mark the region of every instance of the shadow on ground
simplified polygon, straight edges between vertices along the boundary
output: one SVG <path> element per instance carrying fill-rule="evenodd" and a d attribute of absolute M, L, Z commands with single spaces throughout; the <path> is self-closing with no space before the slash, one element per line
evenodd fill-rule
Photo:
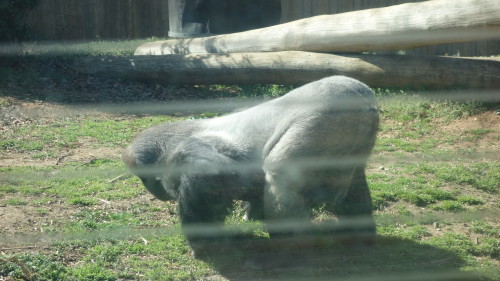
<path fill-rule="evenodd" d="M 117 78 L 110 78 L 88 75 L 78 72 L 72 68 L 74 57 L 38 56 L 24 56 L 0 57 L 1 62 L 0 69 L 0 97 L 7 96 L 26 102 L 41 101 L 59 104 L 82 105 L 100 103 L 126 103 L 137 102 L 178 101 L 214 98 L 223 98 L 234 97 L 234 94 L 214 88 L 206 87 L 175 85 L 163 85 Z"/>
<path fill-rule="evenodd" d="M 205 260 L 217 269 L 221 275 L 230 280 L 483 280 L 476 276 L 458 271 L 465 264 L 461 258 L 448 251 L 406 240 L 382 237 L 373 245 L 350 245 L 334 244 L 309 247 L 304 247 L 290 240 L 288 248 L 281 243 L 277 246 L 271 245 L 271 240 L 266 239 L 250 240 L 243 242 L 233 243 L 230 250 L 226 247 L 215 247 L 219 249 L 212 252 Z"/>

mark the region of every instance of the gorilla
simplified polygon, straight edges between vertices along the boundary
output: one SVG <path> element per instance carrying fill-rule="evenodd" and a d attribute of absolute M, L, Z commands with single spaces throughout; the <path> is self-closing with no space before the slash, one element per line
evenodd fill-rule
<path fill-rule="evenodd" d="M 367 221 L 359 231 L 374 237 L 375 233 L 371 199 L 365 175 L 365 165 L 374 145 L 379 121 L 379 115 L 374 95 L 366 85 L 356 80 L 342 76 L 332 76 L 299 87 L 283 96 L 235 113 L 211 119 L 181 121 L 152 127 L 140 133 L 124 152 L 123 159 L 133 174 L 137 175 L 149 191 L 160 200 L 177 200 L 183 230 L 195 255 L 201 254 L 208 239 L 201 233 L 188 231 L 190 226 L 214 226 L 223 222 L 235 200 L 247 201 L 246 218 L 265 221 L 271 237 L 280 235 L 279 231 L 273 232 L 273 225 L 289 222 L 310 222 L 312 209 L 320 206 L 338 217 L 340 223 L 362 215 Z M 299 235 L 303 232 L 303 224 L 293 224 L 286 234 Z"/>

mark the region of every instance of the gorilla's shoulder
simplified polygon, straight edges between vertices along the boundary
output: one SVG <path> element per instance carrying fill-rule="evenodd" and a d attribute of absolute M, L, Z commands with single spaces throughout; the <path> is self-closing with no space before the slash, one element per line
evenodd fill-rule
<path fill-rule="evenodd" d="M 351 84 L 362 84 L 361 82 L 353 78 L 351 78 L 346 76 L 338 75 L 334 75 L 336 76 L 331 76 L 323 78 L 317 81 L 317 82 L 328 83 L 332 83 Z"/>
<path fill-rule="evenodd" d="M 349 77 L 343 76 L 330 76 L 317 81 L 311 84 L 317 83 L 316 87 L 321 87 L 321 86 L 325 87 L 333 92 L 338 92 L 345 89 L 352 92 L 367 92 L 371 94 L 371 91 L 367 85 L 358 80 Z"/>
<path fill-rule="evenodd" d="M 316 101 L 323 103 L 323 105 L 339 104 L 339 100 L 354 102 L 360 105 L 363 104 L 376 104 L 374 94 L 367 85 L 355 79 L 344 76 L 330 76 L 305 85 L 296 89 L 284 96 L 286 100 L 307 102 Z"/>

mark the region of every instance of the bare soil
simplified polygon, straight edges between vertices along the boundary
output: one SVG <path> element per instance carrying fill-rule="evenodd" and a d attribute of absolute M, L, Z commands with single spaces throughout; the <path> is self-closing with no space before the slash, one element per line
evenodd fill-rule
<path fill-rule="evenodd" d="M 500 133 L 500 116 L 497 112 L 492 110 L 478 115 L 470 116 L 453 121 L 449 124 L 443 126 L 437 129 L 449 135 L 453 135 L 462 137 L 462 141 L 456 144 L 451 146 L 451 148 L 460 149 L 475 148 L 481 151 L 487 150 L 488 151 L 499 151 L 500 145 L 499 141 Z M 476 142 L 468 140 L 466 138 L 471 136 L 471 132 L 478 129 L 490 131 L 479 138 Z"/>

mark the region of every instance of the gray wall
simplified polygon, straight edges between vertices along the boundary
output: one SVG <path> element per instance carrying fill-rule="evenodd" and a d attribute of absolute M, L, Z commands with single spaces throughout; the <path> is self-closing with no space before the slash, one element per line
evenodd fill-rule
<path fill-rule="evenodd" d="M 111 39 L 125 39 L 144 38 L 153 36 L 166 37 L 168 32 L 168 9 L 167 0 L 40 0 L 39 6 L 33 11 L 28 20 L 37 38 L 43 40 L 88 40 Z"/>

